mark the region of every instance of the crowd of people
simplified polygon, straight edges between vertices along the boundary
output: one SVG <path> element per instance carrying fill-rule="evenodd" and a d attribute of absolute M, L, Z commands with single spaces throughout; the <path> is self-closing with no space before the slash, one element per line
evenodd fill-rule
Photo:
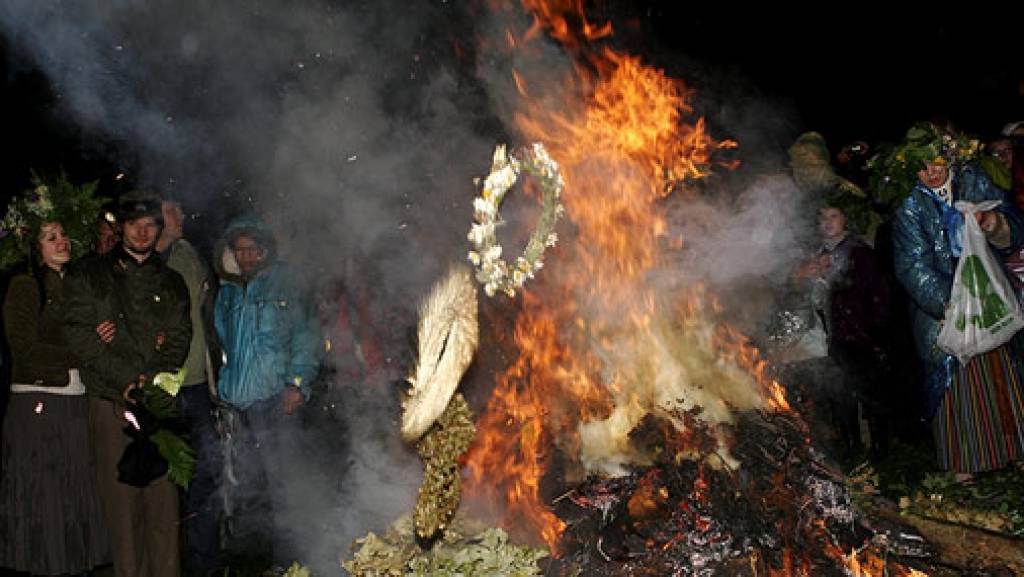
<path fill-rule="evenodd" d="M 781 364 L 796 396 L 840 460 L 856 460 L 868 449 L 874 457 L 884 457 L 895 429 L 907 439 L 930 428 L 938 467 L 953 472 L 958 480 L 969 482 L 976 473 L 1024 465 L 1024 360 L 1021 333 L 966 359 L 940 344 L 939 335 L 955 304 L 953 287 L 960 259 L 966 218 L 956 203 L 994 201 L 994 208 L 972 213 L 998 266 L 983 273 L 1005 280 L 1012 298 L 1021 299 L 1024 191 L 1021 147 L 1022 123 L 1012 123 L 983 145 L 945 124 L 925 122 L 913 125 L 902 142 L 868 155 L 869 146 L 861 141 L 845 148 L 837 157 L 841 167 L 857 163 L 854 156 L 861 156 L 861 169 L 838 174 L 822 137 L 814 132 L 801 135 L 790 149 L 792 177 L 796 186 L 817 201 L 819 243 L 792 274 L 793 286 L 812 316 L 800 331 L 802 354 Z M 989 278 L 974 284 L 970 290 L 987 290 Z M 788 333 L 777 338 L 791 346 L 798 341 Z M 912 340 L 914 352 L 905 346 Z"/>
<path fill-rule="evenodd" d="M 0 480 L 0 566 L 34 575 L 79 575 L 112 562 L 114 576 L 175 576 L 182 573 L 179 550 L 184 549 L 188 574 L 208 575 L 223 565 L 217 495 L 223 469 L 218 414 L 230 414 L 231 434 L 243 440 L 247 462 L 261 465 L 233 483 L 267 483 L 273 516 L 285 509 L 289 471 L 282 459 L 299 445 L 297 408 L 308 399 L 323 349 L 311 303 L 297 287 L 293 273 L 275 258 L 273 233 L 256 217 L 241 216 L 225 230 L 212 271 L 183 235 L 184 214 L 179 202 L 140 191 L 120 197 L 115 214 L 82 219 L 100 206 L 86 193 L 67 194 L 42 184 L 13 203 L 5 224 L 18 223 L 3 246 L 6 262 L 19 262 L 23 271 L 11 275 L 4 302 L 4 327 L 10 351 L 10 395 L 3 422 L 3 461 Z M 147 432 L 150 426 L 188 440 L 188 482 L 174 483 L 172 471 L 182 461 L 165 451 L 155 436 L 133 434 L 132 427 Z M 296 558 L 286 523 L 274 523 L 268 535 L 276 562 L 288 563 Z M 178 391 L 166 391 L 153 385 L 177 377 Z M 172 400 L 172 412 L 159 414 L 160 401 Z"/>
<path fill-rule="evenodd" d="M 184 571 L 207 576 L 224 563 L 218 489 L 224 482 L 224 437 L 243 438 L 255 469 L 240 482 L 263 482 L 271 504 L 273 560 L 285 566 L 300 555 L 293 528 L 288 456 L 304 443 L 299 413 L 324 362 L 324 334 L 342 325 L 350 339 L 335 345 L 372 366 L 381 354 L 354 327 L 373 325 L 357 299 L 320 319 L 294 271 L 277 256 L 274 230 L 254 215 L 239 216 L 226 227 L 213 252 L 210 266 L 185 236 L 182 203 L 142 191 L 123 194 L 113 213 L 102 213 L 91 187 L 40 185 L 12 202 L 3 221 L 0 264 L 10 272 L 2 307 L 11 385 L 4 415 L 0 477 L 0 566 L 35 575 L 80 575 L 112 562 L 114 576 L 172 576 Z M 963 477 L 1024 461 L 1024 359 L 1019 336 L 963 363 L 935 345 L 949 305 L 965 219 L 955 202 L 997 200 L 996 208 L 975 213 L 978 224 L 1019 294 L 1024 286 L 1024 154 L 1019 154 L 1024 124 L 1014 123 L 984 147 L 973 148 L 951 127 L 926 122 L 912 127 L 903 143 L 874 152 L 861 141 L 841 150 L 836 170 L 823 136 L 802 134 L 789 150 L 793 185 L 814 200 L 819 237 L 790 280 L 809 312 L 796 339 L 804 352 L 779 358 L 787 380 L 839 460 L 885 451 L 893 431 L 928 422 L 934 437 L 938 465 Z M 168 436 L 187 440 L 187 455 L 168 453 Z M 338 361 L 347 378 L 367 379 L 366 371 Z M 921 363 L 910 362 L 912 339 Z M 179 480 L 183 457 L 188 464 L 184 483 Z"/>

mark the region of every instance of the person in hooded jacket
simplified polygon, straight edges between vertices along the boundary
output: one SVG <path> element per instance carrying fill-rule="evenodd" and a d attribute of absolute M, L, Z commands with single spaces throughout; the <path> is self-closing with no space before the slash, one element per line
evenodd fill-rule
<path fill-rule="evenodd" d="M 251 445 L 267 479 L 273 515 L 273 555 L 275 563 L 285 566 L 296 560 L 294 528 L 309 520 L 288 518 L 288 513 L 301 509 L 287 490 L 290 478 L 303 464 L 289 461 L 301 452 L 301 424 L 297 409 L 309 398 L 311 382 L 318 368 L 320 345 L 319 334 L 307 300 L 295 281 L 294 270 L 276 259 L 276 244 L 272 233 L 265 223 L 253 216 L 242 216 L 231 222 L 215 248 L 214 262 L 221 284 L 215 302 L 214 323 L 223 351 L 223 365 L 219 376 L 218 391 L 221 400 L 239 411 L 247 433 L 253 438 Z"/>

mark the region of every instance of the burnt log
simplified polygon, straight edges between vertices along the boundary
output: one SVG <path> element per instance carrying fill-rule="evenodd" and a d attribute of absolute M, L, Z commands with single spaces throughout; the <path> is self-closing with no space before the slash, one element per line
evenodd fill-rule
<path fill-rule="evenodd" d="M 964 572 L 982 573 L 995 576 L 1024 576 L 1024 540 L 980 529 L 911 514 L 901 514 L 894 506 L 874 508 L 870 514 L 895 522 L 910 525 L 928 541 L 935 554 L 933 561 L 937 564 L 948 566 Z"/>

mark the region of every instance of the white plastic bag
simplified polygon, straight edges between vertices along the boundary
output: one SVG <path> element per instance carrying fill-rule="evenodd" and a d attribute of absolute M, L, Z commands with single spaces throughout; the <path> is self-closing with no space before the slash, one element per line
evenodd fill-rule
<path fill-rule="evenodd" d="M 984 234 L 974 216 L 976 212 L 991 210 L 1000 205 L 1000 201 L 992 200 L 976 204 L 962 201 L 956 202 L 954 207 L 964 215 L 962 253 L 956 269 L 949 304 L 937 342 L 942 350 L 957 357 L 961 364 L 966 364 L 971 357 L 992 350 L 1005 343 L 1024 325 L 1020 304 L 998 261 L 992 253 Z"/>

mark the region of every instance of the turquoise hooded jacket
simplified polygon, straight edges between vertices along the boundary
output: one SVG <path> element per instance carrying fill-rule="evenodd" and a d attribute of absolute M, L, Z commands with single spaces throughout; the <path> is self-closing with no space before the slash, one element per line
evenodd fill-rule
<path fill-rule="evenodd" d="M 253 216 L 242 216 L 231 222 L 215 249 L 215 265 L 221 284 L 216 298 L 214 316 L 215 326 L 225 356 L 218 382 L 218 393 L 223 400 L 243 410 L 256 402 L 273 398 L 290 385 L 297 385 L 308 399 L 311 382 L 317 372 L 321 347 L 321 339 L 307 300 L 296 285 L 294 270 L 276 260 L 276 247 L 271 232 L 263 222 Z M 252 236 L 265 250 L 264 265 L 248 279 L 242 279 L 230 245 L 236 236 L 243 232 Z"/>

